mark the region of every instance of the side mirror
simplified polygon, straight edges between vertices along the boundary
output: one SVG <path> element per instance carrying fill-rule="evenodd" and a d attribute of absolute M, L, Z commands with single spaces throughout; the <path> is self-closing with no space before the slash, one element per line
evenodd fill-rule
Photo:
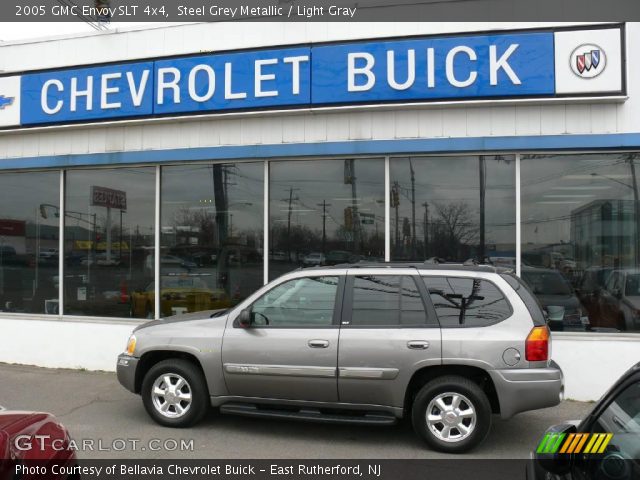
<path fill-rule="evenodd" d="M 238 324 L 240 328 L 250 328 L 251 326 L 251 312 L 247 309 L 243 309 L 240 313 L 238 317 Z"/>
<path fill-rule="evenodd" d="M 559 453 L 569 434 L 578 432 L 576 426 L 572 424 L 562 424 L 551 427 L 546 431 L 535 452 L 533 458 L 537 469 L 557 475 L 564 475 L 570 472 L 571 465 L 571 455 L 566 453 Z"/>

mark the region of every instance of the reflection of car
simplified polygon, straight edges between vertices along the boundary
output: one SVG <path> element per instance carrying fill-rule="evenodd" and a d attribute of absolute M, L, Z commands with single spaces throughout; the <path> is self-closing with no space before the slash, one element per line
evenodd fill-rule
<path fill-rule="evenodd" d="M 595 327 L 618 327 L 615 323 L 612 325 L 605 321 L 600 311 L 600 297 L 605 286 L 607 278 L 613 269 L 612 267 L 589 267 L 584 272 L 578 283 L 576 290 L 581 302 L 587 308 L 591 325 Z"/>
<path fill-rule="evenodd" d="M 603 317 L 609 323 L 611 323 L 621 330 L 627 330 L 629 331 L 640 330 L 640 269 L 622 269 L 612 271 L 608 277 L 605 287 L 602 291 L 600 297 L 600 310 Z"/>
<path fill-rule="evenodd" d="M 325 260 L 325 258 L 324 254 L 318 252 L 314 252 L 307 255 L 303 258 L 303 265 L 306 266 L 316 266 L 324 264 Z"/>
<path fill-rule="evenodd" d="M 193 261 L 184 259 L 173 255 L 161 255 L 160 259 L 160 263 L 162 267 L 168 267 L 166 268 L 177 267 L 188 269 L 197 268 L 197 264 Z M 145 268 L 149 271 L 153 271 L 154 267 L 154 256 L 151 254 L 146 256 L 145 261 Z"/>
<path fill-rule="evenodd" d="M 117 266 L 121 264 L 120 257 L 116 254 L 112 253 L 109 260 L 107 258 L 107 254 L 104 252 L 93 255 L 92 254 L 85 257 L 80 260 L 80 264 L 83 266 Z"/>
<path fill-rule="evenodd" d="M 275 251 L 277 252 L 273 252 L 269 255 L 269 259 L 275 261 L 286 261 L 287 256 L 285 252 L 279 251 Z"/>
<path fill-rule="evenodd" d="M 580 422 L 576 421 L 551 427 L 542 438 L 540 444 L 532 454 L 532 459 L 527 466 L 527 480 L 635 480 L 640 478 L 640 362 L 623 375 L 599 401 L 588 416 Z M 565 444 L 576 442 L 577 435 L 581 435 L 574 447 L 564 448 Z M 574 454 L 567 454 L 570 449 Z"/>
<path fill-rule="evenodd" d="M 161 278 L 160 305 L 162 317 L 183 313 L 187 313 L 220 308 L 226 308 L 231 306 L 231 301 L 225 291 L 221 289 L 211 289 L 206 283 L 202 276 L 198 275 L 178 274 L 180 275 L 163 275 Z M 143 291 L 134 292 L 131 296 L 131 316 L 141 318 L 153 318 L 154 304 L 154 284 L 153 282 Z"/>
<path fill-rule="evenodd" d="M 41 249 L 39 255 L 39 257 L 43 259 L 56 258 L 58 255 L 58 249 L 54 248 L 48 248 L 46 249 Z"/>
<path fill-rule="evenodd" d="M 565 330 L 584 331 L 589 328 L 589 318 L 586 310 L 582 305 L 570 283 L 557 270 L 529 267 L 522 267 L 521 277 L 527 283 L 542 305 L 547 310 L 551 330 Z"/>
<path fill-rule="evenodd" d="M 336 265 L 345 263 L 349 262 L 352 255 L 350 252 L 344 251 L 335 250 L 329 252 L 326 256 L 326 265 Z"/>
<path fill-rule="evenodd" d="M 550 358 L 551 337 L 539 304 L 521 280 L 492 266 L 360 264 L 329 268 L 301 269 L 285 274 L 254 293 L 232 310 L 207 311 L 150 322 L 137 328 L 117 364 L 118 380 L 130 391 L 141 394 L 146 411 L 159 424 L 174 427 L 190 426 L 202 418 L 210 405 L 219 406 L 222 413 L 340 423 L 389 425 L 406 415 L 411 416 L 414 429 L 432 448 L 448 452 L 465 452 L 482 442 L 490 430 L 493 412 L 507 419 L 519 412 L 558 405 L 563 393 L 563 377 L 560 368 Z"/>
<path fill-rule="evenodd" d="M 46 478 L 57 479 L 64 479 L 70 477 L 67 473 L 58 475 L 52 474 L 50 466 L 58 465 L 68 472 L 76 463 L 75 452 L 69 445 L 70 438 L 68 432 L 53 415 L 46 413 L 4 410 L 0 406 L 0 452 L 0 478 L 36 478 L 36 476 L 24 475 L 16 470 L 16 465 L 37 465 L 47 469 Z M 11 462 L 1 460 L 13 460 Z"/>

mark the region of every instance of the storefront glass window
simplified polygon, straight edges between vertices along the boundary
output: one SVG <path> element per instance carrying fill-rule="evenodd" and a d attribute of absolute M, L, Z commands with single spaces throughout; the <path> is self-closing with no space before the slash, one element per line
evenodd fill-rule
<path fill-rule="evenodd" d="M 393 260 L 412 260 L 422 261 L 435 258 L 447 261 L 463 262 L 471 258 L 496 265 L 515 267 L 515 160 L 513 155 L 480 155 L 482 156 L 390 158 L 391 256 Z"/>
<path fill-rule="evenodd" d="M 522 275 L 547 311 L 552 329 L 570 331 L 640 331 L 640 291 L 639 287 L 640 223 L 636 169 L 640 168 L 640 156 L 630 153 L 561 155 L 530 155 L 522 157 L 521 173 L 522 195 Z"/>
<path fill-rule="evenodd" d="M 145 294 L 150 298 L 149 287 L 154 277 L 153 249 L 154 245 L 155 179 L 155 167 L 131 168 L 68 171 L 66 175 L 64 313 L 71 315 L 85 315 L 107 317 L 154 317 L 153 301 L 146 305 L 146 311 L 137 311 L 132 308 L 134 295 Z"/>
<path fill-rule="evenodd" d="M 270 163 L 270 233 L 269 276 L 273 278 L 302 266 L 332 265 L 350 262 L 367 261 L 384 261 L 384 159 L 341 159 L 337 160 L 280 161 Z"/>
<path fill-rule="evenodd" d="M 264 271 L 263 256 L 264 162 L 228 164 L 207 164 L 163 167 L 161 194 L 161 269 L 160 300 L 162 317 L 176 314 L 231 307 L 263 285 Z M 136 311 L 144 312 L 143 302 L 135 302 Z"/>
<path fill-rule="evenodd" d="M 24 313 L 58 314 L 58 290 L 59 282 L 58 271 L 59 249 L 59 172 L 29 172 L 27 173 L 0 173 L 0 190 L 2 197 L 0 204 L 0 311 Z"/>

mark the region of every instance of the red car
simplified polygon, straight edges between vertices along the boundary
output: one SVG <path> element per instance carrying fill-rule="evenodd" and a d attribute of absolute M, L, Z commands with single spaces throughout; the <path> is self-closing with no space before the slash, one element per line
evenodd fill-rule
<path fill-rule="evenodd" d="M 7 411 L 0 406 L 0 480 L 6 478 L 37 479 L 65 479 L 75 476 L 69 474 L 77 463 L 74 449 L 70 448 L 70 439 L 67 429 L 52 415 L 47 413 L 16 411 Z"/>

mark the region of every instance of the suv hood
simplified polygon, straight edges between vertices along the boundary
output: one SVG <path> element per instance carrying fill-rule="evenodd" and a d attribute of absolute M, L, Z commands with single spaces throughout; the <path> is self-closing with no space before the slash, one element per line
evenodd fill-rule
<path fill-rule="evenodd" d="M 208 310 L 178 315 L 173 316 L 147 322 L 137 327 L 133 330 L 135 332 L 139 330 L 158 325 L 163 325 L 167 324 L 200 320 L 207 319 L 205 318 L 222 317 L 229 309 L 217 309 L 215 310 Z"/>

